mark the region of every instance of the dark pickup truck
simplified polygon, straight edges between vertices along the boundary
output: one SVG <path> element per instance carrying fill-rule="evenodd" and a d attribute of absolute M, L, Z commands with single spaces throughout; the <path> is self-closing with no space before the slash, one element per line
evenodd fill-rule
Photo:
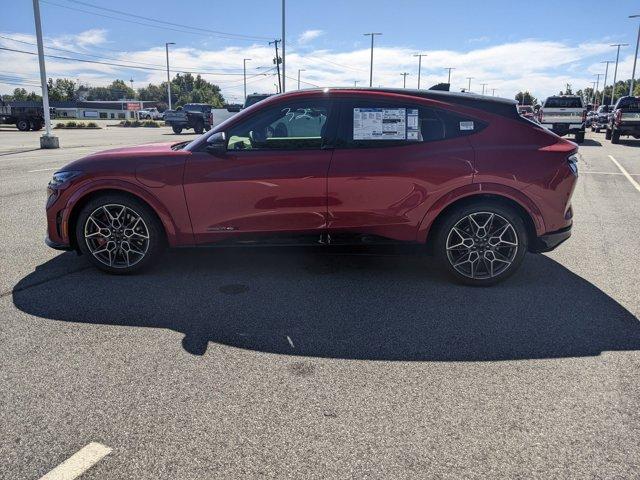
<path fill-rule="evenodd" d="M 42 105 L 35 102 L 17 102 L 14 104 L 7 104 L 0 99 L 0 124 L 15 124 L 19 131 L 38 130 L 42 130 L 44 123 L 44 111 Z"/>
<path fill-rule="evenodd" d="M 198 103 L 187 104 L 175 110 L 168 110 L 164 112 L 164 120 L 166 125 L 171 126 L 175 134 L 180 134 L 182 130 L 194 128 L 195 133 L 200 134 L 211 129 L 212 124 L 211 105 Z"/>
<path fill-rule="evenodd" d="M 619 99 L 615 105 L 607 126 L 606 133 L 606 139 L 610 139 L 612 144 L 618 144 L 621 136 L 632 136 L 637 139 L 640 138 L 640 97 L 624 96 Z"/>

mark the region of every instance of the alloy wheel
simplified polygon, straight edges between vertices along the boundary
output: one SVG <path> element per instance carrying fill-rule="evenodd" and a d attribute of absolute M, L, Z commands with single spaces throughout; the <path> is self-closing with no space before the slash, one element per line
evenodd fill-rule
<path fill-rule="evenodd" d="M 489 279 L 499 276 L 511 266 L 518 252 L 518 236 L 514 227 L 508 220 L 497 214 L 490 212 L 476 212 L 463 217 L 452 227 L 447 236 L 446 243 L 447 258 L 454 269 L 463 276 L 473 279 Z"/>
<path fill-rule="evenodd" d="M 133 266 L 143 259 L 149 248 L 149 229 L 141 216 L 131 208 L 118 204 L 108 204 L 99 207 L 92 212 L 86 220 L 84 228 L 84 236 L 87 247 L 93 256 L 102 263 L 113 268 L 125 268 Z"/>

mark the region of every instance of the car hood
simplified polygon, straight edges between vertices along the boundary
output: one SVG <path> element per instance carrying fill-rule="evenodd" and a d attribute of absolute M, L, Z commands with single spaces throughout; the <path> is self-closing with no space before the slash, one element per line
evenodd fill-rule
<path fill-rule="evenodd" d="M 108 165 L 116 165 L 125 160 L 127 165 L 134 165 L 148 160 L 154 157 L 165 157 L 180 156 L 184 154 L 184 150 L 173 150 L 171 147 L 177 143 L 168 141 L 167 143 L 158 143 L 110 149 L 94 153 L 72 162 L 65 166 L 63 170 L 89 170 L 96 168 L 104 167 Z"/>

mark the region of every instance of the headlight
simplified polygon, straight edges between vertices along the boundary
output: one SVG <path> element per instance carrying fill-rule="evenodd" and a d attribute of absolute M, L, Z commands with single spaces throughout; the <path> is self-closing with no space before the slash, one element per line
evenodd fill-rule
<path fill-rule="evenodd" d="M 568 165 L 573 174 L 577 177 L 578 175 L 578 155 L 576 154 L 571 154 L 567 159 Z"/>
<path fill-rule="evenodd" d="M 49 188 L 54 190 L 58 189 L 66 183 L 73 179 L 82 173 L 78 171 L 60 171 L 55 173 L 49 183 Z"/>

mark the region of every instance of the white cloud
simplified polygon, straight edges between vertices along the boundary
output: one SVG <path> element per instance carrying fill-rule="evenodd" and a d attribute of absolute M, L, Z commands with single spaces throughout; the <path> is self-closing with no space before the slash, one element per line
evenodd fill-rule
<path fill-rule="evenodd" d="M 465 51 L 443 50 L 424 51 L 428 56 L 422 59 L 421 87 L 425 88 L 446 80 L 445 67 L 455 67 L 452 76 L 452 91 L 467 87 L 466 77 L 472 77 L 472 91 L 480 92 L 482 83 L 487 83 L 487 93 L 496 88 L 496 95 L 512 98 L 518 90 L 525 89 L 540 99 L 558 92 L 569 82 L 575 90 L 590 86 L 595 74 L 605 71 L 599 60 L 610 58 L 611 50 L 607 41 L 576 44 L 528 39 L 520 41 L 470 49 Z M 220 85 L 226 99 L 241 102 L 243 89 L 242 58 L 252 58 L 247 64 L 247 92 L 274 92 L 276 81 L 272 46 L 255 44 L 247 47 L 233 46 L 214 50 L 201 48 L 177 47 L 171 50 L 172 71 L 185 70 L 204 72 L 224 72 L 228 75 L 203 75 L 206 79 Z M 46 39 L 46 44 L 76 51 L 86 51 L 98 56 L 111 57 L 117 62 L 142 62 L 146 66 L 155 65 L 158 70 L 127 70 L 117 67 L 47 58 L 47 74 L 51 77 L 70 77 L 94 85 L 106 85 L 115 78 L 134 79 L 136 87 L 162 82 L 166 77 L 164 48 L 117 52 L 92 50 L 91 46 L 109 42 L 105 31 L 90 30 L 76 34 Z M 307 46 L 303 51 L 295 45 L 287 45 L 287 90 L 297 87 L 297 69 L 304 69 L 301 75 L 302 87 L 319 86 L 352 86 L 356 79 L 361 87 L 368 85 L 370 52 L 367 45 L 344 51 L 314 49 Z M 418 60 L 412 56 L 416 50 L 408 47 L 376 47 L 374 54 L 374 86 L 402 87 L 402 72 L 409 72 L 407 87 L 416 87 Z M 25 81 L 38 82 L 38 57 L 0 50 L 0 64 L 7 66 L 3 73 L 21 76 Z M 624 52 L 618 70 L 618 79 L 630 78 L 633 53 Z M 0 46 L 35 52 L 35 48 L 0 38 Z M 35 43 L 32 35 L 0 34 Z M 0 93 L 10 93 L 16 86 L 0 84 Z M 77 55 L 49 50 L 48 53 L 81 58 Z M 609 84 L 612 80 L 613 64 L 609 71 Z"/>
<path fill-rule="evenodd" d="M 300 44 L 304 44 L 308 43 L 324 34 L 324 30 L 314 29 L 312 30 L 307 30 L 302 33 L 298 38 L 298 43 Z"/>

